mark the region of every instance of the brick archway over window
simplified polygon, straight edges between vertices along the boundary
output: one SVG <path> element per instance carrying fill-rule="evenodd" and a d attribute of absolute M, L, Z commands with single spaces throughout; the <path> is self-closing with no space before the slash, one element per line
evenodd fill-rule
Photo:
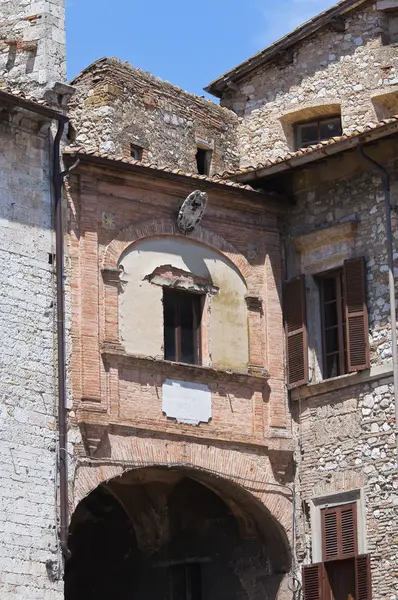
<path fill-rule="evenodd" d="M 263 507 L 278 524 L 287 542 L 291 539 L 292 529 L 292 505 L 290 488 L 279 485 L 274 476 L 268 455 L 254 456 L 238 449 L 231 449 L 192 442 L 180 441 L 171 442 L 167 439 L 133 436 L 121 436 L 114 434 L 106 434 L 96 453 L 98 464 L 82 465 L 77 468 L 73 493 L 73 510 L 77 507 L 78 503 L 102 483 L 122 475 L 132 469 L 162 466 L 191 469 L 201 473 L 214 476 L 220 481 L 224 480 L 241 488 Z M 110 464 L 106 457 L 101 461 L 102 445 L 113 448 L 111 453 L 116 463 L 119 455 L 124 464 Z"/>
<path fill-rule="evenodd" d="M 217 250 L 227 257 L 235 266 L 241 274 L 247 285 L 249 287 L 251 267 L 246 258 L 232 245 L 216 233 L 203 227 L 199 227 L 192 233 L 187 236 L 182 235 L 178 230 L 174 221 L 170 219 L 154 219 L 131 224 L 124 229 L 118 232 L 114 239 L 110 242 L 105 251 L 103 261 L 103 269 L 108 270 L 114 270 L 118 268 L 118 263 L 123 252 L 132 244 L 144 238 L 160 236 L 176 236 L 193 240 L 204 244 Z"/>

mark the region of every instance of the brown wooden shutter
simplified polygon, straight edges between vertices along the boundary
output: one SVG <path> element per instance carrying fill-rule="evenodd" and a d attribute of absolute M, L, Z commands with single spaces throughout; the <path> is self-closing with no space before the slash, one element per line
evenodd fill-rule
<path fill-rule="evenodd" d="M 324 600 L 325 596 L 324 592 L 325 580 L 324 574 L 325 574 L 324 563 L 317 563 L 305 566 L 302 569 L 303 598 L 303 600 Z"/>
<path fill-rule="evenodd" d="M 356 593 L 355 600 L 372 600 L 371 591 L 371 574 L 370 555 L 361 555 L 355 558 L 355 567 L 356 589 Z"/>
<path fill-rule="evenodd" d="M 366 303 L 366 270 L 364 257 L 360 258 L 347 260 L 344 263 L 345 303 L 348 372 L 352 372 L 369 368 L 369 345 L 368 322 L 368 315 Z"/>
<path fill-rule="evenodd" d="M 356 503 L 353 503 L 321 510 L 322 530 L 322 549 L 324 561 L 337 560 L 352 557 L 357 554 L 357 520 Z"/>
<path fill-rule="evenodd" d="M 305 277 L 301 276 L 287 282 L 284 287 L 284 313 L 285 327 L 287 342 L 287 354 L 288 386 L 290 389 L 308 383 L 308 349 L 306 319 L 306 298 Z"/>

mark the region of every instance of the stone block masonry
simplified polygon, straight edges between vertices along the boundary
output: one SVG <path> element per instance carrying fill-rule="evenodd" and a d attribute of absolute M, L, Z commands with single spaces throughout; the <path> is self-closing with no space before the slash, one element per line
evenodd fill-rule
<path fill-rule="evenodd" d="M 69 103 L 70 118 L 76 133 L 76 143 L 82 146 L 117 155 L 131 158 L 131 145 L 139 148 L 143 162 L 179 169 L 188 173 L 197 173 L 196 154 L 198 147 L 211 153 L 210 174 L 219 173 L 238 166 L 239 160 L 237 150 L 236 127 L 238 120 L 234 113 L 200 97 L 192 95 L 169 83 L 115 59 L 101 59 L 87 68 L 72 81 L 76 91 Z"/>
<path fill-rule="evenodd" d="M 23 127 L 17 125 L 18 117 L 0 125 L 0 220 L 1 224 L 0 247 L 0 542 L 0 597 L 5 600 L 47 599 L 54 600 L 62 598 L 62 583 L 53 580 L 59 564 L 57 529 L 56 427 L 54 373 L 54 315 L 55 295 L 53 265 L 49 264 L 53 252 L 51 180 L 50 175 L 50 155 L 47 135 L 38 133 L 39 122 L 24 117 Z"/>
<path fill-rule="evenodd" d="M 32 2 L 27 2 L 23 0 L 3 0 L 0 4 L 0 84 L 20 89 L 37 97 L 43 96 L 46 91 L 52 89 L 56 82 L 64 82 L 66 77 L 65 28 L 65 0 L 39 0 Z"/>

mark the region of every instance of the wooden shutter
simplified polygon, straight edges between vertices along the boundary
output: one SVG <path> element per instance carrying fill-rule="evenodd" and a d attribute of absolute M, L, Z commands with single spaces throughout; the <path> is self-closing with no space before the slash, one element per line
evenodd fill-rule
<path fill-rule="evenodd" d="M 287 282 L 284 287 L 284 315 L 287 344 L 287 356 L 288 386 L 290 389 L 308 383 L 308 349 L 306 319 L 306 298 L 305 277 L 301 276 Z"/>
<path fill-rule="evenodd" d="M 302 567 L 303 600 L 324 600 L 325 596 L 324 591 L 325 579 L 324 575 L 325 571 L 323 562 Z"/>
<path fill-rule="evenodd" d="M 321 510 L 322 528 L 322 549 L 324 561 L 336 560 L 353 557 L 357 554 L 357 518 L 356 503 L 353 503 Z"/>
<path fill-rule="evenodd" d="M 348 372 L 352 372 L 369 368 L 369 345 L 368 322 L 368 315 L 366 303 L 366 270 L 364 257 L 360 258 L 347 260 L 344 263 L 345 303 Z"/>
<path fill-rule="evenodd" d="M 361 555 L 355 558 L 355 571 L 356 589 L 356 593 L 355 600 L 372 600 L 371 591 L 371 576 L 370 555 Z"/>

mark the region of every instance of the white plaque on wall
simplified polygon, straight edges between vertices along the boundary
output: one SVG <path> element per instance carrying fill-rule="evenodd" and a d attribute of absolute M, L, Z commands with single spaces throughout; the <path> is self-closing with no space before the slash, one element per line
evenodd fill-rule
<path fill-rule="evenodd" d="M 212 416 L 211 397 L 211 392 L 208 386 L 201 384 L 170 379 L 167 379 L 164 383 L 162 389 L 162 410 L 169 418 L 174 418 L 179 422 L 198 426 L 200 422 L 209 422 Z"/>

